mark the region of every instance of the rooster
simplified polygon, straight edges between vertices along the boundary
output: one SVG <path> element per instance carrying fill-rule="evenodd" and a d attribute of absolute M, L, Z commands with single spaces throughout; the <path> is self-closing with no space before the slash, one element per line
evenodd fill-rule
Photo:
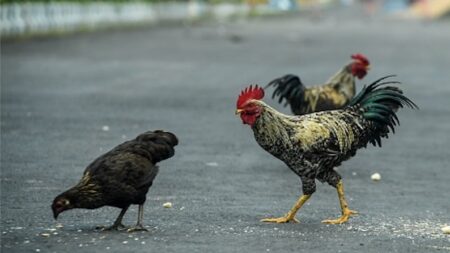
<path fill-rule="evenodd" d="M 289 104 L 293 113 L 297 115 L 301 115 L 314 112 L 338 109 L 342 108 L 348 104 L 355 94 L 355 77 L 363 79 L 370 67 L 370 62 L 363 54 L 355 54 L 351 56 L 353 60 L 345 66 L 334 75 L 324 84 L 306 88 L 302 83 L 299 77 L 289 74 L 271 81 L 266 87 L 272 86 L 276 87 L 271 98 L 279 97 L 279 104 L 286 100 L 285 106 Z"/>
<path fill-rule="evenodd" d="M 399 124 L 396 114 L 398 108 L 406 106 L 413 108 L 418 108 L 411 100 L 404 96 L 399 88 L 385 85 L 399 83 L 384 80 L 392 76 L 387 76 L 376 81 L 366 87 L 343 109 L 319 112 L 300 116 L 290 116 L 283 114 L 261 101 L 264 96 L 264 90 L 258 86 L 246 88 L 238 97 L 236 114 L 240 115 L 243 123 L 250 125 L 257 143 L 268 152 L 285 163 L 301 179 L 303 194 L 288 213 L 282 217 L 262 219 L 263 222 L 274 222 L 279 223 L 296 222 L 295 216 L 297 212 L 316 190 L 315 179 L 327 183 L 336 188 L 343 216 L 337 219 L 324 220 L 323 223 L 340 224 L 348 221 L 349 217 L 357 212 L 350 210 L 344 196 L 343 183 L 340 176 L 333 168 L 355 155 L 357 150 L 370 144 L 381 147 L 381 138 L 387 138 L 389 132 L 394 133 L 394 127 Z"/>
<path fill-rule="evenodd" d="M 110 230 L 118 230 L 126 228 L 122 223 L 122 219 L 130 205 L 134 204 L 139 205 L 137 225 L 127 230 L 128 232 L 139 231 L 147 231 L 142 224 L 143 216 L 143 206 L 146 199 L 146 195 L 158 172 L 158 167 L 154 164 L 174 156 L 174 147 L 179 143 L 177 138 L 173 133 L 157 130 L 143 133 L 132 140 L 123 143 L 114 148 L 91 163 L 85 170 L 82 178 L 77 185 L 62 193 L 55 198 L 52 205 L 53 213 L 55 220 L 61 212 L 75 208 L 95 209 L 104 206 L 112 206 L 122 209 L 118 217 L 112 226 L 103 229 Z"/>

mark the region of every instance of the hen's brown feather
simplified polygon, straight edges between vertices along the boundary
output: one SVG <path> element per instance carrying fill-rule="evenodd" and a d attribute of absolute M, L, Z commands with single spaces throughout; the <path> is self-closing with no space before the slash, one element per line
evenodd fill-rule
<path fill-rule="evenodd" d="M 90 209 L 97 208 L 107 205 L 121 208 L 125 208 L 132 204 L 143 204 L 146 199 L 146 194 L 158 172 L 158 168 L 157 163 L 174 155 L 174 148 L 178 143 L 176 136 L 169 132 L 157 130 L 144 133 L 134 139 L 121 144 L 111 150 L 98 158 L 89 165 L 84 172 L 83 176 L 79 183 L 70 189 L 56 197 L 55 201 L 62 198 L 68 200 L 71 204 L 71 208 L 86 208 Z"/>

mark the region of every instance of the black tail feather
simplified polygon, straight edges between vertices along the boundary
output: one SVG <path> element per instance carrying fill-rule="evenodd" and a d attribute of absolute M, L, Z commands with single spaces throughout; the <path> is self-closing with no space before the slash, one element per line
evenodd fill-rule
<path fill-rule="evenodd" d="M 175 152 L 174 148 L 178 143 L 178 139 L 173 133 L 160 130 L 150 131 L 142 134 L 135 138 L 137 141 L 145 144 L 146 149 L 150 154 L 153 162 L 156 163 L 163 160 L 167 159 L 173 156 Z"/>
<path fill-rule="evenodd" d="M 396 114 L 397 110 L 406 106 L 415 109 L 419 109 L 417 105 L 404 95 L 402 91 L 397 87 L 390 86 L 382 87 L 380 86 L 391 84 L 400 84 L 400 82 L 394 81 L 389 81 L 381 82 L 384 80 L 394 76 L 390 75 L 379 79 L 369 85 L 364 87 L 360 93 L 353 98 L 348 107 L 354 108 L 359 110 L 364 118 L 372 122 L 376 127 L 375 131 L 371 137 L 370 144 L 381 146 L 381 138 L 387 138 L 389 132 L 395 133 L 395 126 L 400 124 L 399 120 Z"/>
<path fill-rule="evenodd" d="M 271 86 L 276 87 L 272 95 L 272 98 L 278 97 L 278 102 L 281 103 L 285 100 L 284 106 L 290 105 L 303 103 L 305 87 L 298 76 L 289 74 L 282 77 L 273 80 L 266 85 L 265 88 Z"/>

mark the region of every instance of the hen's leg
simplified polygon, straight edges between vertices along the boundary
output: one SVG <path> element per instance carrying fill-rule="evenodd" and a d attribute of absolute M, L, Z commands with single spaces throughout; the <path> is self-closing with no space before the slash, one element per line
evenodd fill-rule
<path fill-rule="evenodd" d="M 139 204 L 138 219 L 137 224 L 133 227 L 128 229 L 127 232 L 145 231 L 149 231 L 142 225 L 143 217 L 143 204 L 141 204 L 140 206 Z"/>
<path fill-rule="evenodd" d="M 297 212 L 311 196 L 314 192 L 315 190 L 315 184 L 314 179 L 304 179 L 302 178 L 303 191 L 303 195 L 299 198 L 290 211 L 283 216 L 278 218 L 268 218 L 260 220 L 263 222 L 282 223 L 292 222 L 297 223 L 298 221 L 295 217 L 295 216 Z"/>
<path fill-rule="evenodd" d="M 342 216 L 340 218 L 336 219 L 331 219 L 322 221 L 323 223 L 332 224 L 341 224 L 347 222 L 350 216 L 353 215 L 357 214 L 357 212 L 349 209 L 348 204 L 345 198 L 344 193 L 344 189 L 342 180 L 339 180 L 336 186 L 337 191 L 341 208 L 342 212 Z"/>
<path fill-rule="evenodd" d="M 105 231 L 118 230 L 122 230 L 126 228 L 122 223 L 122 220 L 128 208 L 128 207 L 122 209 L 119 215 L 115 221 L 112 226 L 108 227 L 96 227 L 96 229 L 100 229 Z"/>

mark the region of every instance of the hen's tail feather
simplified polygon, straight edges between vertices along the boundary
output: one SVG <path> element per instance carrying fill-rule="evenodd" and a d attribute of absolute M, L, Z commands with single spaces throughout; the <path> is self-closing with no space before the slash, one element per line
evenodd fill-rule
<path fill-rule="evenodd" d="M 353 98 L 349 105 L 349 107 L 357 109 L 365 119 L 371 121 L 375 126 L 375 130 L 369 142 L 375 145 L 381 146 L 381 138 L 388 138 L 388 134 L 391 130 L 395 134 L 395 126 L 399 125 L 400 123 L 396 113 L 398 109 L 407 106 L 413 109 L 418 109 L 418 106 L 403 94 L 402 90 L 396 87 L 389 86 L 385 87 L 380 86 L 391 84 L 400 84 L 400 82 L 394 81 L 381 81 L 394 76 L 390 75 L 379 79 L 367 86 L 364 86 L 361 92 Z"/>
<path fill-rule="evenodd" d="M 278 102 L 281 103 L 285 100 L 284 106 L 294 103 L 299 104 L 303 102 L 304 96 L 305 87 L 301 81 L 299 77 L 291 74 L 289 74 L 282 77 L 273 80 L 264 87 L 267 88 L 274 85 L 275 89 L 272 95 L 273 100 L 277 96 L 279 97 Z"/>
<path fill-rule="evenodd" d="M 145 148 L 150 154 L 153 162 L 156 163 L 163 160 L 167 159 L 173 156 L 175 152 L 174 148 L 178 143 L 178 138 L 172 133 L 159 130 L 154 131 L 150 131 L 142 134 L 135 138 L 137 141 L 145 144 Z"/>

